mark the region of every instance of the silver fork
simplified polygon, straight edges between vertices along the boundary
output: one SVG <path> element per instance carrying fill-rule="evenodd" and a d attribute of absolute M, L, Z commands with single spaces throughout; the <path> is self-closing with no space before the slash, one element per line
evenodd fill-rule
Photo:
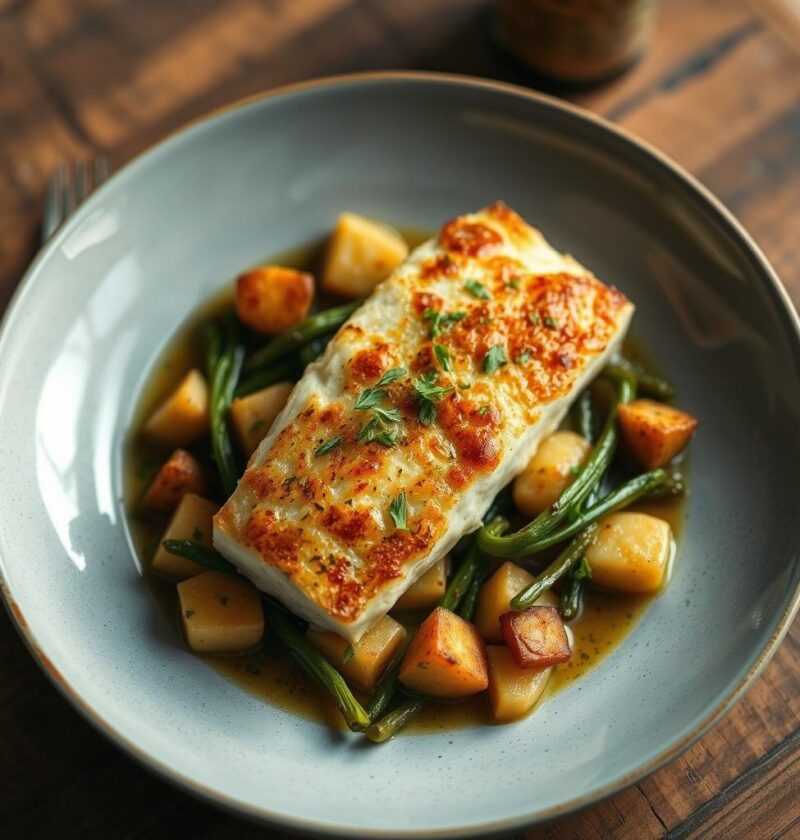
<path fill-rule="evenodd" d="M 45 243 L 75 209 L 96 189 L 108 178 L 111 172 L 111 164 L 108 156 L 100 155 L 89 161 L 81 160 L 71 165 L 63 161 L 58 164 L 47 183 L 41 233 L 41 244 Z"/>

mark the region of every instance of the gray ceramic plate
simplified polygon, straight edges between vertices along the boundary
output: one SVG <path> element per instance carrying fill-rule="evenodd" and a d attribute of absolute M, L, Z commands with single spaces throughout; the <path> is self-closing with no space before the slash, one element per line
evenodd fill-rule
<path fill-rule="evenodd" d="M 509 829 L 562 814 L 627 785 L 682 750 L 738 698 L 774 650 L 797 608 L 800 394 L 798 322 L 772 270 L 741 228 L 702 188 L 654 152 L 595 119 L 556 102 L 505 86 L 436 76 L 378 75 L 303 85 L 243 104 L 174 136 L 127 167 L 85 205 L 36 260 L 6 318 L 0 342 L 0 488 L 2 577 L 6 600 L 34 654 L 71 701 L 122 747 L 171 780 L 222 805 L 270 822 L 302 829 L 351 835 L 476 833 Z M 186 313 L 233 274 L 267 254 L 322 235 L 343 207 L 412 227 L 428 227 L 501 197 L 542 229 L 550 240 L 623 289 L 637 304 L 636 326 L 679 391 L 681 404 L 702 419 L 693 449 L 693 490 L 674 578 L 631 637 L 596 670 L 520 724 L 403 738 L 377 749 L 262 704 L 184 652 L 148 595 L 129 549 L 121 504 L 121 443 L 147 371 Z"/>

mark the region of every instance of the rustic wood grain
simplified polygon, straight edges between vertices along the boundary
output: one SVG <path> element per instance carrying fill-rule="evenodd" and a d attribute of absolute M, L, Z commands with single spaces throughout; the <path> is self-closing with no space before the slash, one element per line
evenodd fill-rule
<path fill-rule="evenodd" d="M 227 102 L 272 86 L 318 75 L 383 68 L 431 69 L 478 74 L 519 83 L 543 85 L 492 44 L 485 0 L 107 0 L 0 0 L 0 307 L 7 301 L 35 250 L 42 193 L 47 176 L 58 160 L 105 151 L 119 164 L 190 119 Z M 800 58 L 768 21 L 737 0 L 663 0 L 656 40 L 644 58 L 627 74 L 597 90 L 558 92 L 634 131 L 684 164 L 728 204 L 770 257 L 796 302 L 800 301 Z M 69 707 L 39 671 L 5 617 L 0 632 L 0 837 L 192 837 L 209 840 L 282 836 L 226 814 L 174 790 L 114 748 Z M 664 769 L 598 805 L 524 835 L 548 840 L 626 838 L 800 837 L 800 622 L 795 624 L 777 654 L 739 705 L 697 744 Z"/>

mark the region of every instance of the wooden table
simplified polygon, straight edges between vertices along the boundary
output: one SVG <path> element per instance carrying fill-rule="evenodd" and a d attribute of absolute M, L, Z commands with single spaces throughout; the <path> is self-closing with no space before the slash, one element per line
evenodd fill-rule
<path fill-rule="evenodd" d="M 35 250 L 44 182 L 57 161 L 104 150 L 120 165 L 167 132 L 221 104 L 287 82 L 326 74 L 388 68 L 432 69 L 483 75 L 530 85 L 533 81 L 487 41 L 487 6 L 477 0 L 29 0 L 0 0 L 0 303 L 5 304 Z M 645 59 L 628 74 L 599 89 L 568 97 L 643 136 L 689 169 L 722 198 L 761 244 L 795 299 L 800 302 L 800 57 L 791 49 L 786 31 L 775 31 L 745 3 L 732 0 L 664 0 L 656 40 Z M 265 831 L 200 803 L 156 779 L 105 740 L 69 707 L 34 664 L 6 617 L 0 618 L 0 836 L 9 838 L 42 836 L 130 838 L 180 835 L 208 839 L 264 837 Z M 724 837 L 734 831 L 749 838 L 800 836 L 800 623 L 796 623 L 777 654 L 744 699 L 714 730 L 667 768 L 601 804 L 542 829 L 529 831 L 528 837 L 581 838 Z"/>

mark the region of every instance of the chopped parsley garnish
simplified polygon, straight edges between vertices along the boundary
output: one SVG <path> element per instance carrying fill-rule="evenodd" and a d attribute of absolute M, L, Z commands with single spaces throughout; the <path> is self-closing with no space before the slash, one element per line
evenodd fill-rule
<path fill-rule="evenodd" d="M 463 311 L 458 311 L 445 314 L 437 311 L 431 308 L 427 308 L 423 313 L 423 318 L 431 321 L 430 337 L 435 338 L 439 336 L 448 329 L 452 324 L 457 322 L 466 317 L 467 313 Z"/>
<path fill-rule="evenodd" d="M 579 580 L 587 579 L 592 577 L 592 571 L 585 555 L 581 557 L 581 559 L 573 574 L 574 579 Z"/>
<path fill-rule="evenodd" d="M 465 382 L 459 382 L 458 384 L 458 388 L 462 390 L 467 390 L 471 388 L 471 383 Z"/>
<path fill-rule="evenodd" d="M 431 425 L 436 417 L 436 408 L 435 403 L 444 395 L 455 390 L 451 387 L 440 386 L 436 384 L 437 375 L 434 370 L 417 378 L 413 382 L 413 386 L 418 401 L 420 422 L 424 425 Z"/>
<path fill-rule="evenodd" d="M 528 319 L 532 325 L 538 324 L 540 320 L 539 314 L 535 312 L 531 312 L 528 316 Z"/>
<path fill-rule="evenodd" d="M 365 388 L 359 395 L 354 405 L 355 410 L 368 410 L 378 405 L 387 396 L 386 386 L 396 379 L 406 375 L 407 370 L 403 367 L 388 370 L 379 380 L 375 386 Z"/>
<path fill-rule="evenodd" d="M 407 520 L 407 504 L 405 492 L 401 492 L 389 505 L 389 513 L 397 529 L 408 531 Z"/>
<path fill-rule="evenodd" d="M 493 373 L 503 366 L 507 364 L 508 360 L 502 345 L 495 345 L 489 349 L 484 359 L 483 366 L 485 372 L 489 374 Z"/>
<path fill-rule="evenodd" d="M 480 416 L 484 416 L 488 414 L 491 409 L 489 405 L 484 405 L 479 408 L 478 413 Z"/>
<path fill-rule="evenodd" d="M 379 422 L 377 417 L 372 417 L 362 428 L 357 439 L 359 443 L 365 443 L 373 440 L 379 426 Z"/>
<path fill-rule="evenodd" d="M 558 329 L 558 322 L 548 315 L 543 318 L 543 323 L 549 328 L 554 329 Z"/>
<path fill-rule="evenodd" d="M 516 277 L 508 281 L 507 285 L 511 288 L 516 290 L 520 288 L 520 278 Z"/>
<path fill-rule="evenodd" d="M 523 365 L 530 361 L 532 355 L 528 351 L 524 351 L 517 356 L 515 360 L 517 364 Z"/>
<path fill-rule="evenodd" d="M 392 447 L 396 445 L 398 438 L 398 430 L 395 428 L 392 429 L 384 430 L 374 435 L 374 440 L 378 443 L 387 447 Z"/>
<path fill-rule="evenodd" d="M 484 300 L 488 300 L 492 298 L 490 293 L 483 284 L 476 280 L 467 280 L 464 285 L 464 289 L 469 293 L 475 297 Z"/>
<path fill-rule="evenodd" d="M 382 387 L 401 377 L 406 375 L 407 371 L 405 367 L 401 367 L 387 370 L 378 381 L 376 387 Z"/>
<path fill-rule="evenodd" d="M 352 644 L 347 644 L 344 651 L 343 658 L 343 663 L 347 663 L 351 661 L 355 656 L 355 651 Z"/>
<path fill-rule="evenodd" d="M 379 407 L 375 407 L 374 412 L 376 418 L 380 421 L 386 423 L 395 423 L 399 421 L 401 416 L 399 408 L 386 409 Z"/>
<path fill-rule="evenodd" d="M 433 346 L 435 355 L 442 369 L 447 372 L 451 372 L 452 368 L 452 356 L 449 350 L 442 345 L 434 344 Z"/>
<path fill-rule="evenodd" d="M 314 453 L 317 456 L 325 455 L 342 444 L 342 436 L 334 436 L 319 446 L 317 448 Z"/>

